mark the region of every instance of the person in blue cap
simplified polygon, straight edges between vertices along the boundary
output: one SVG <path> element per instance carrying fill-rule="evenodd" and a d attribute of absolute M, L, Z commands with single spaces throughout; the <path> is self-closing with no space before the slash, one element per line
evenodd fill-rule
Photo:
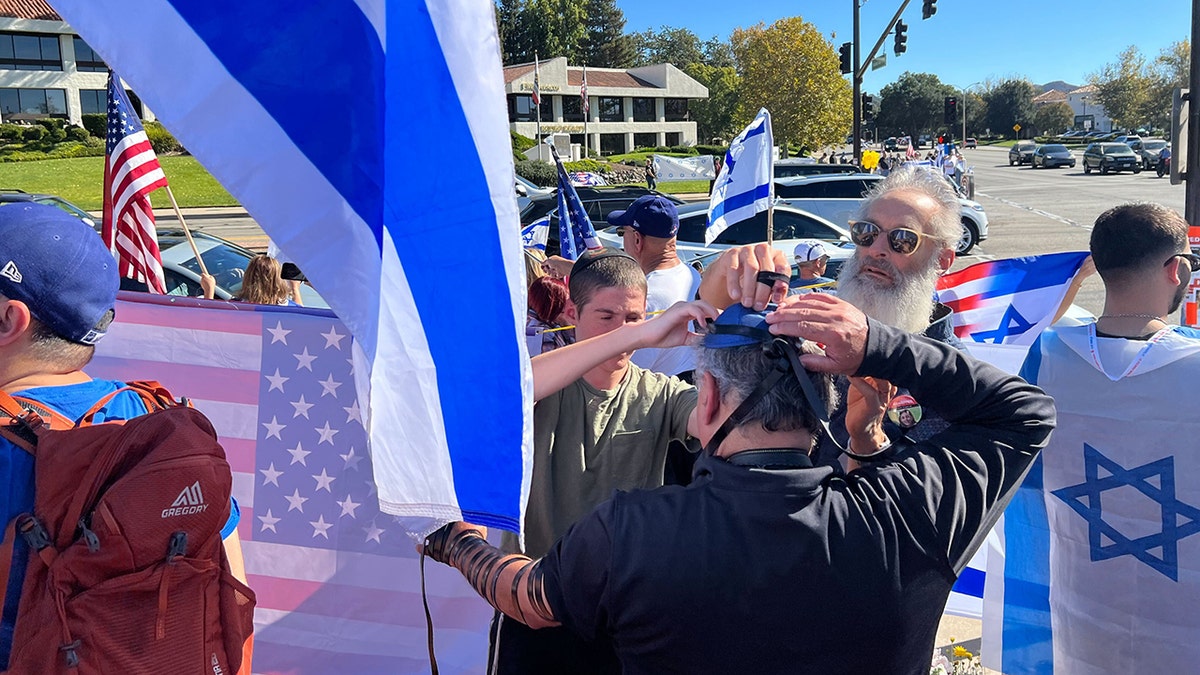
<path fill-rule="evenodd" d="M 646 311 L 650 313 L 664 310 L 677 302 L 686 302 L 696 299 L 701 281 L 699 272 L 679 258 L 676 251 L 679 220 L 676 205 L 669 199 L 656 195 L 646 195 L 635 200 L 628 209 L 610 212 L 606 220 L 616 227 L 618 235 L 622 237 L 624 252 L 636 259 L 645 274 L 647 286 Z M 667 350 L 653 349 L 640 350 L 632 356 L 632 362 L 643 368 L 668 375 L 679 375 L 693 370 L 692 356 L 689 350 L 676 348 Z"/>
<path fill-rule="evenodd" d="M 114 318 L 119 279 L 117 263 L 97 232 L 75 217 L 53 206 L 22 202 L 0 206 L 0 390 L 22 397 L 72 421 L 81 417 L 101 399 L 125 386 L 124 382 L 91 378 L 83 371 Z M 0 440 L 0 516 L 7 525 L 18 515 L 32 510 L 34 498 L 34 457 L 5 438 Z M 24 538 L 18 536 L 11 542 L 0 542 L 10 559 L 0 564 L 9 568 L 0 623 L 0 671 L 8 668 L 17 610 L 30 552 Z M 93 422 L 128 420 L 148 412 L 138 393 L 127 390 L 116 394 L 95 416 Z M 232 536 L 239 518 L 235 502 L 222 536 Z M 240 558 L 240 545 L 229 539 L 226 549 Z"/>
<path fill-rule="evenodd" d="M 575 523 L 539 560 L 501 552 L 487 543 L 483 529 L 460 521 L 427 537 L 423 553 L 459 569 L 481 596 L 504 614 L 533 628 L 562 626 L 586 640 L 610 641 L 625 673 L 926 673 L 943 606 L 957 577 L 1006 505 L 1053 429 L 1053 401 L 1036 387 L 947 346 L 868 319 L 859 309 L 829 294 L 789 296 L 776 308 L 731 305 L 713 322 L 697 349 L 697 403 L 690 424 L 705 447 L 691 485 L 617 493 Z M 848 473 L 811 461 L 817 438 L 826 433 L 832 373 L 909 387 L 952 423 L 928 442 L 889 442 L 881 429 L 887 396 L 866 391 L 846 415 L 849 455 L 862 466 Z M 657 320 L 628 326 L 570 347 L 597 358 L 671 336 L 673 327 Z M 762 295 L 776 297 L 776 280 L 768 277 Z M 678 305 L 664 316 L 687 314 L 689 305 Z"/>

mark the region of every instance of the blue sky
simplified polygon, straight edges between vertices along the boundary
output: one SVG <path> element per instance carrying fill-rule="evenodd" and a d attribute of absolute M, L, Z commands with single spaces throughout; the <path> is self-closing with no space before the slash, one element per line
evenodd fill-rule
<path fill-rule="evenodd" d="M 863 90 L 874 93 L 906 71 L 935 73 L 942 81 L 962 88 L 987 79 L 1022 76 L 1039 85 L 1057 79 L 1080 85 L 1128 46 L 1135 43 L 1144 54 L 1154 58 L 1165 46 L 1190 36 L 1191 9 L 1187 0 L 1143 0 L 1135 3 L 1102 0 L 938 0 L 934 18 L 921 20 L 922 0 L 911 0 L 902 18 L 909 27 L 906 54 L 895 57 L 890 35 L 880 50 L 889 59 L 885 68 L 866 73 Z M 703 40 L 715 35 L 727 39 L 734 29 L 798 15 L 813 24 L 837 46 L 852 38 L 852 0 L 752 0 L 732 3 L 727 0 L 617 0 L 626 17 L 627 33 L 665 25 L 689 28 Z M 865 57 L 903 0 L 867 0 L 860 10 L 861 38 Z"/>

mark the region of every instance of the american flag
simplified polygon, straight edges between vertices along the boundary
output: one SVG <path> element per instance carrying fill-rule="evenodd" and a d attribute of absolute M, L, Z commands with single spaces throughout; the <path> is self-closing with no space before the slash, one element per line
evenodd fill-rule
<path fill-rule="evenodd" d="M 249 585 L 257 594 L 253 672 L 299 675 L 419 672 L 429 670 L 418 561 L 413 542 L 390 515 L 379 512 L 362 411 L 355 389 L 350 333 L 330 311 L 174 298 L 175 302 L 141 293 L 122 293 L 116 309 L 117 318 L 86 371 L 95 378 L 159 380 L 177 396 L 186 396 L 214 422 L 234 474 L 234 495 L 242 509 L 239 527 Z M 426 574 L 441 673 L 482 673 L 487 647 L 486 630 L 493 612 L 453 569 L 429 562 Z"/>
<path fill-rule="evenodd" d="M 541 102 L 540 89 L 540 70 L 538 60 L 535 53 L 535 62 L 534 81 L 532 95 L 532 100 L 535 106 L 540 106 Z"/>
<path fill-rule="evenodd" d="M 583 66 L 582 80 L 580 94 L 583 114 L 586 118 L 589 112 L 589 103 L 587 82 L 586 73 L 586 65 Z"/>
<path fill-rule="evenodd" d="M 149 193 L 168 184 L 141 123 L 131 105 L 118 77 L 110 71 L 108 85 L 106 160 L 104 178 L 103 231 L 104 240 L 119 262 L 121 276 L 144 282 L 153 293 L 165 293 L 165 285 Z"/>

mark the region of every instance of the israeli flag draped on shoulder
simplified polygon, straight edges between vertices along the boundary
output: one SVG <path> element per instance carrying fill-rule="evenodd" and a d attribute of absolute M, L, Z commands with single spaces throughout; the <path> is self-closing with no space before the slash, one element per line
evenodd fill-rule
<path fill-rule="evenodd" d="M 487 0 L 331 0 L 302 4 L 281 0 L 56 0 L 55 8 L 115 68 L 164 123 L 298 265 L 354 335 L 355 377 L 362 401 L 369 401 L 370 450 L 381 510 L 399 517 L 412 537 L 421 537 L 448 521 L 463 520 L 519 531 L 531 477 L 532 378 L 524 346 L 525 300 L 513 167 L 493 4 Z M 447 298 L 447 261 L 437 245 L 469 241 L 472 254 L 472 312 L 469 331 L 463 327 L 460 305 Z M 336 124 L 296 103 L 316 100 L 340 103 Z M 418 171 L 410 161 L 412 148 L 436 137 L 439 151 L 423 156 Z M 421 208 L 412 208 L 413 195 L 427 196 Z"/>
<path fill-rule="evenodd" d="M 721 170 L 714 183 L 709 209 L 708 224 L 705 234 L 706 244 L 711 242 L 730 226 L 769 208 L 774 199 L 773 168 L 773 136 L 769 112 L 765 108 L 760 110 L 753 122 L 740 134 L 731 143 Z"/>
<path fill-rule="evenodd" d="M 998 524 L 1003 554 L 990 557 L 985 579 L 983 665 L 1013 675 L 1195 672 L 1200 659 L 1200 490 L 1200 427 L 1190 395 L 1200 374 L 1200 332 L 1176 326 L 1165 328 L 1147 340 L 1099 338 L 1093 323 L 1047 330 L 1031 349 L 1021 375 L 1054 397 L 1058 421 L 1055 431 Z"/>
<path fill-rule="evenodd" d="M 601 248 L 597 235 L 569 175 L 566 171 L 556 149 L 551 145 L 551 150 L 557 167 L 558 177 L 558 189 L 557 193 L 560 237 L 560 255 L 569 260 L 574 260 L 586 250 Z"/>

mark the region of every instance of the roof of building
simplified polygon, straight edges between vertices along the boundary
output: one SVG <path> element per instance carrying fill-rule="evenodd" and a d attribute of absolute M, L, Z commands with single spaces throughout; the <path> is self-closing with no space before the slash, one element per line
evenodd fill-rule
<path fill-rule="evenodd" d="M 616 69 L 588 69 L 588 81 L 589 87 L 609 87 L 636 88 L 640 87 L 657 88 L 655 85 L 637 77 L 624 70 Z M 534 64 L 518 64 L 504 68 L 504 80 L 506 84 L 533 71 Z M 580 86 L 582 82 L 582 68 L 572 68 L 567 68 L 567 86 Z"/>
<path fill-rule="evenodd" d="M 1048 90 L 1031 99 L 1034 104 L 1043 104 L 1057 102 L 1063 102 L 1067 101 L 1068 97 L 1066 93 L 1056 90 Z"/>
<path fill-rule="evenodd" d="M 63 21 L 59 14 L 44 0 L 0 0 L 0 17 L 16 18 L 36 20 Z"/>
<path fill-rule="evenodd" d="M 1075 94 L 1094 93 L 1098 91 L 1098 88 L 1094 85 L 1089 84 L 1078 88 L 1068 93 Z"/>

